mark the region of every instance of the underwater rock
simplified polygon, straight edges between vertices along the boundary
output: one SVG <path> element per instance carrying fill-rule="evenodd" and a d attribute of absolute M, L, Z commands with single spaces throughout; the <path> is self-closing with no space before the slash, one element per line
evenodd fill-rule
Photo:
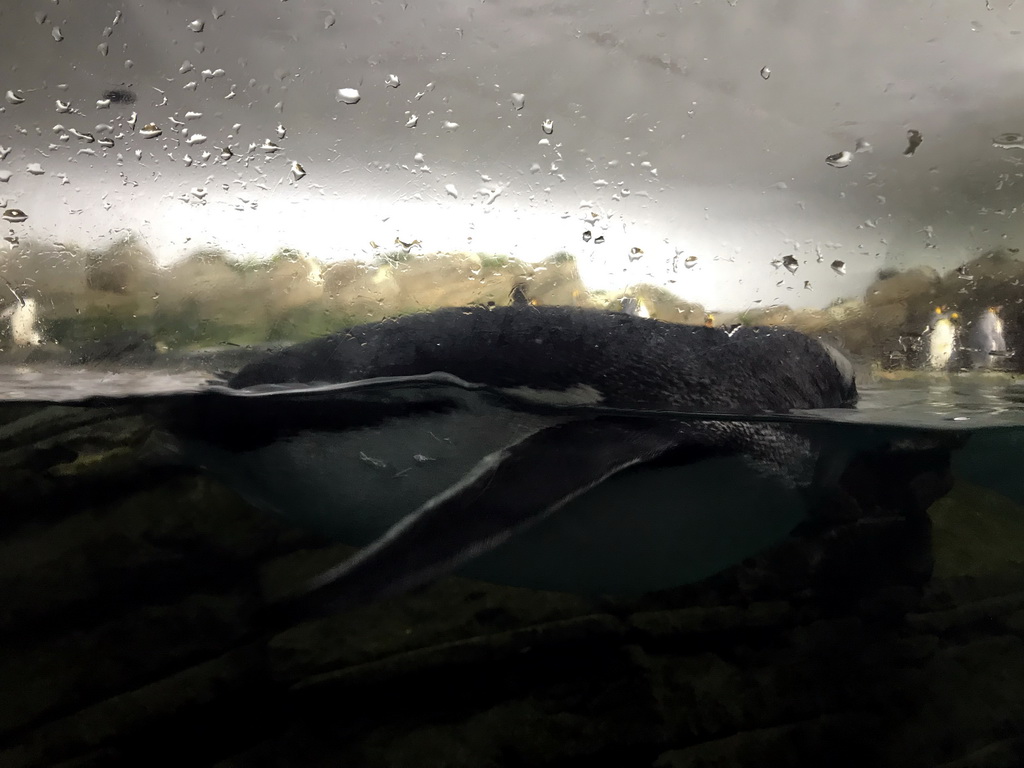
<path fill-rule="evenodd" d="M 642 640 L 655 640 L 667 638 L 681 638 L 702 633 L 743 631 L 755 628 L 781 627 L 793 620 L 793 611 L 789 603 L 782 601 L 773 601 L 740 606 L 732 605 L 683 608 L 673 610 L 638 612 L 629 616 L 629 624 Z"/>
<path fill-rule="evenodd" d="M 958 757 L 964 757 L 1011 734 L 1020 734 L 1024 723 L 1024 640 L 1018 637 L 992 634 L 963 644 L 942 648 L 922 667 L 905 669 L 901 673 L 904 695 L 914 700 L 911 707 L 901 706 L 891 714 L 902 718 L 901 726 L 889 733 L 886 751 L 889 766 L 934 766 Z"/>
<path fill-rule="evenodd" d="M 0 753 L 0 765 L 22 768 L 46 768 L 75 755 L 115 742 L 121 748 L 111 751 L 121 765 L 158 761 L 164 764 L 193 763 L 211 750 L 211 736 L 222 738 L 229 727 L 238 728 L 240 724 L 232 722 L 232 713 L 252 725 L 263 721 L 253 705 L 267 706 L 263 700 L 254 701 L 251 697 L 254 682 L 260 679 L 260 653 L 257 647 L 247 646 L 188 668 L 139 688 L 102 700 L 73 714 L 53 721 L 33 731 L 18 744 Z M 160 742 L 159 758 L 154 757 L 151 734 L 171 722 L 172 732 L 192 734 L 195 740 L 178 741 L 169 734 Z"/>
<path fill-rule="evenodd" d="M 654 763 L 654 768 L 761 768 L 766 765 L 775 768 L 804 768 L 809 764 L 821 762 L 836 766 L 853 765 L 859 759 L 869 760 L 867 750 L 863 745 L 850 752 L 850 745 L 856 745 L 868 733 L 877 729 L 877 722 L 868 715 L 850 714 L 846 715 L 827 715 L 798 723 L 741 732 L 724 738 L 661 754 Z"/>
<path fill-rule="evenodd" d="M 340 670 L 307 677 L 296 684 L 294 690 L 303 691 L 314 688 L 333 687 L 344 689 L 383 685 L 396 686 L 409 677 L 431 672 L 448 673 L 464 667 L 499 665 L 525 652 L 536 652 L 540 649 L 578 643 L 590 643 L 602 638 L 620 638 L 626 634 L 625 626 L 612 616 L 597 614 L 548 623 L 532 623 L 510 632 L 477 634 L 457 641 L 420 647 L 414 650 L 393 654 L 381 659 L 347 666 Z"/>
<path fill-rule="evenodd" d="M 0 676 L 8 690 L 18 690 L 17 697 L 0 697 L 0 738 L 14 730 L 20 730 L 52 712 L 65 712 L 146 683 L 195 660 L 217 655 L 233 645 L 246 634 L 254 600 L 245 596 L 194 594 L 174 604 L 146 606 L 93 628 L 82 629 L 70 635 L 31 643 L 7 641 L 0 643 Z"/>
<path fill-rule="evenodd" d="M 1015 737 L 989 744 L 960 759 L 937 766 L 937 768 L 1018 768 L 1024 764 L 1024 737 Z"/>
<path fill-rule="evenodd" d="M 5 596 L 0 608 L 0 627 L 5 633 L 34 631 L 35 625 L 86 626 L 123 612 L 129 605 L 164 599 L 169 595 L 186 595 L 190 589 L 221 589 L 253 579 L 257 562 L 280 548 L 290 535 L 279 522 L 248 507 L 233 494 L 203 478 L 184 476 L 170 479 L 166 484 L 117 500 L 108 499 L 101 515 L 90 511 L 90 498 L 81 499 L 82 513 L 38 529 L 31 528 L 0 542 L 0 590 Z M 248 588 L 255 590 L 254 580 Z"/>
<path fill-rule="evenodd" d="M 571 594 L 520 589 L 452 577 L 406 596 L 360 608 L 352 616 L 342 615 L 304 623 L 277 634 L 269 647 L 277 679 L 296 681 L 311 674 L 384 659 L 390 656 L 478 637 L 485 633 L 562 621 L 589 614 L 593 609 L 592 601 Z M 263 592 L 270 604 L 300 588 L 308 578 L 354 551 L 351 547 L 337 545 L 317 550 L 295 552 L 270 561 L 262 569 Z M 446 606 L 442 613 L 435 610 L 439 603 Z"/>
<path fill-rule="evenodd" d="M 1020 579 L 1020 569 L 1024 569 L 1024 506 L 993 490 L 961 480 L 948 495 L 936 503 L 929 511 L 934 527 L 933 537 L 936 556 L 936 577 L 943 579 L 962 577 L 982 578 L 1004 572 L 1013 573 L 1015 578 Z"/>

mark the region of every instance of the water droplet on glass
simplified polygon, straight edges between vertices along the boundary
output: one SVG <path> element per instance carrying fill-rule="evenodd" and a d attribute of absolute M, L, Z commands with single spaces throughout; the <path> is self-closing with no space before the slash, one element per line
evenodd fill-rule
<path fill-rule="evenodd" d="M 215 6 L 212 9 L 212 14 L 214 19 L 218 20 L 223 17 L 227 12 Z"/>
<path fill-rule="evenodd" d="M 7 102 L 13 105 L 16 105 L 24 103 L 25 99 L 20 93 L 12 90 L 8 90 L 5 95 L 5 98 Z"/>
<path fill-rule="evenodd" d="M 684 266 L 688 269 L 692 268 L 697 264 L 698 257 L 694 255 L 690 255 L 685 258 L 684 262 Z"/>
<path fill-rule="evenodd" d="M 454 184 L 450 183 L 445 185 L 445 190 L 448 195 L 453 198 L 458 198 L 458 192 Z"/>
<path fill-rule="evenodd" d="M 40 11 L 36 12 L 34 17 L 36 22 L 41 25 L 47 21 L 48 17 L 45 12 Z"/>
<path fill-rule="evenodd" d="M 385 79 L 385 86 L 393 88 L 398 88 L 400 85 L 400 81 L 398 76 L 394 74 L 388 74 Z"/>
<path fill-rule="evenodd" d="M 190 190 L 191 195 L 200 200 L 204 200 L 207 195 L 207 191 L 203 188 L 197 187 Z"/>
<path fill-rule="evenodd" d="M 96 101 L 96 109 L 109 109 L 111 105 L 111 99 L 100 99 Z"/>
<path fill-rule="evenodd" d="M 157 137 L 162 134 L 162 130 L 154 123 L 146 123 L 138 133 L 144 138 L 149 139 Z"/>
<path fill-rule="evenodd" d="M 51 35 L 54 41 L 59 42 L 63 41 L 64 37 L 59 27 L 54 26 L 51 31 Z"/>
<path fill-rule="evenodd" d="M 841 260 L 835 260 L 830 265 L 834 272 L 840 275 L 846 275 L 846 267 L 845 263 Z"/>
<path fill-rule="evenodd" d="M 598 245 L 602 244 L 605 242 L 605 238 L 602 234 L 594 238 L 594 243 Z"/>
<path fill-rule="evenodd" d="M 768 80 L 770 78 L 772 71 L 768 66 L 764 66 L 760 71 L 760 75 L 764 80 Z"/>
<path fill-rule="evenodd" d="M 523 109 L 525 105 L 525 94 L 516 92 L 511 94 L 512 104 L 514 108 L 518 111 Z"/>
<path fill-rule="evenodd" d="M 137 122 L 137 113 L 133 111 L 127 120 L 128 125 L 134 130 Z"/>
<path fill-rule="evenodd" d="M 189 136 L 186 140 L 186 144 L 192 146 L 204 143 L 208 139 L 205 135 L 197 133 Z"/>
<path fill-rule="evenodd" d="M 284 139 L 286 136 L 286 130 L 283 124 L 279 123 L 276 129 L 277 134 L 279 139 Z"/>
<path fill-rule="evenodd" d="M 204 30 L 205 24 L 202 20 L 196 19 L 188 24 L 188 28 L 192 31 L 196 33 L 200 33 Z"/>
<path fill-rule="evenodd" d="M 541 127 L 543 132 L 549 135 L 553 134 L 553 119 L 547 119 L 543 121 Z"/>
<path fill-rule="evenodd" d="M 230 148 L 225 147 L 221 150 L 220 157 L 222 160 L 226 161 L 232 157 L 233 157 L 233 153 Z"/>
<path fill-rule="evenodd" d="M 329 13 L 325 18 L 323 27 L 325 30 L 330 28 L 334 25 L 336 21 L 336 17 L 333 13 Z"/>
<path fill-rule="evenodd" d="M 40 163 L 30 163 L 26 168 L 27 172 L 32 175 L 37 175 L 35 176 L 43 175 L 45 172 Z"/>
<path fill-rule="evenodd" d="M 405 127 L 409 128 L 414 127 L 418 124 L 418 115 L 412 114 L 405 123 Z"/>
<path fill-rule="evenodd" d="M 782 264 L 789 272 L 794 273 L 796 272 L 799 266 L 798 260 L 791 254 L 783 257 Z"/>
<path fill-rule="evenodd" d="M 904 150 L 903 155 L 908 156 L 913 156 L 916 151 L 923 142 L 923 137 L 919 130 L 910 129 L 907 132 L 908 147 Z"/>
<path fill-rule="evenodd" d="M 860 153 L 869 153 L 873 152 L 873 145 L 865 139 L 861 138 L 856 141 L 855 152 Z"/>
<path fill-rule="evenodd" d="M 97 49 L 103 56 L 107 56 L 109 52 L 109 44 L 105 42 L 101 42 L 97 47 Z"/>
<path fill-rule="evenodd" d="M 272 154 L 280 151 L 281 147 L 268 139 L 265 139 L 263 143 L 260 147 L 262 151 L 268 154 Z"/>
<path fill-rule="evenodd" d="M 1011 132 L 1000 134 L 992 140 L 993 147 L 1006 149 L 1015 148 L 1024 148 L 1024 134 Z"/>
<path fill-rule="evenodd" d="M 141 160 L 142 154 L 142 150 L 140 149 L 135 149 L 134 154 L 136 158 L 137 159 Z"/>
<path fill-rule="evenodd" d="M 301 180 L 306 174 L 306 172 L 301 164 L 294 160 L 291 165 L 291 175 L 295 181 Z"/>
<path fill-rule="evenodd" d="M 5 183 L 9 182 L 13 174 L 10 171 L 4 170 L 0 172 L 0 182 Z"/>
<path fill-rule="evenodd" d="M 210 70 L 212 69 L 204 69 L 201 73 L 202 78 L 204 82 L 210 79 L 221 77 L 225 75 L 225 70 L 221 68 Z"/>
<path fill-rule="evenodd" d="M 844 151 L 826 157 L 826 163 L 831 166 L 837 168 L 846 168 L 852 162 L 853 154 L 845 149 Z"/>
<path fill-rule="evenodd" d="M 585 230 L 582 234 L 582 238 L 584 242 L 589 242 L 592 238 L 592 232 L 589 230 Z"/>
<path fill-rule="evenodd" d="M 25 221 L 29 217 L 22 210 L 13 208 L 3 210 L 2 219 L 11 223 L 20 223 Z"/>
<path fill-rule="evenodd" d="M 112 25 L 117 26 L 115 25 L 119 24 L 123 17 L 123 14 L 121 10 L 117 10 L 112 21 Z"/>
<path fill-rule="evenodd" d="M 65 102 L 59 99 L 56 102 L 56 110 L 60 113 L 67 113 L 71 112 L 71 106 L 69 102 Z"/>
<path fill-rule="evenodd" d="M 114 27 L 104 27 L 101 33 L 104 37 L 110 37 L 114 32 Z"/>
<path fill-rule="evenodd" d="M 79 139 L 88 142 L 86 143 L 91 143 L 95 141 L 95 137 L 91 134 L 84 132 L 79 131 L 73 128 L 68 130 L 68 134 L 69 133 Z"/>
<path fill-rule="evenodd" d="M 194 69 L 194 65 L 190 61 L 185 59 L 179 68 L 179 73 L 183 74 L 191 71 Z"/>
<path fill-rule="evenodd" d="M 459 127 L 459 123 L 452 121 L 445 121 L 443 124 L 443 128 L 448 131 L 456 131 Z"/>
<path fill-rule="evenodd" d="M 358 90 L 354 88 L 339 88 L 336 93 L 336 101 L 342 103 L 353 105 L 359 102 L 361 98 L 361 96 Z"/>
<path fill-rule="evenodd" d="M 5 160 L 10 153 L 12 149 L 11 147 L 6 147 L 0 146 L 0 160 Z"/>

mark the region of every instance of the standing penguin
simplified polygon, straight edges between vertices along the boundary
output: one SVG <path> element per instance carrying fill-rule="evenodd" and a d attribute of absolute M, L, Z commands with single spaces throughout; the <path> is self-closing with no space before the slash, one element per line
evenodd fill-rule
<path fill-rule="evenodd" d="M 929 328 L 927 367 L 937 370 L 943 370 L 947 369 L 957 349 L 957 340 L 958 330 L 956 324 L 959 318 L 958 313 L 942 307 L 935 307 L 934 316 Z"/>
<path fill-rule="evenodd" d="M 38 305 L 34 298 L 19 298 L 18 302 L 4 310 L 0 315 L 0 319 L 7 319 L 9 322 L 10 338 L 16 346 L 36 346 L 42 344 L 44 339 L 38 328 Z"/>
<path fill-rule="evenodd" d="M 491 308 L 449 308 L 360 326 L 293 346 L 246 365 L 201 404 L 171 421 L 193 461 L 212 470 L 256 504 L 300 519 L 329 521 L 339 539 L 365 548 L 307 583 L 295 602 L 302 613 L 335 610 L 414 588 L 474 561 L 556 513 L 557 522 L 593 489 L 654 464 L 686 465 L 734 458 L 779 488 L 801 491 L 831 467 L 815 442 L 792 425 L 743 416 L 850 405 L 857 399 L 852 366 L 836 350 L 795 331 L 744 326 L 733 330 L 679 325 L 612 312 L 557 306 Z M 721 549 L 716 572 L 786 534 L 756 529 L 766 517 L 763 486 L 738 504 L 754 521 L 732 524 L 717 505 L 741 485 L 733 468 L 715 478 L 707 503 L 691 497 L 683 485 L 673 484 L 660 497 L 674 521 L 701 517 L 707 541 Z M 632 539 L 692 546 L 669 562 L 677 574 L 702 556 L 702 545 L 687 534 L 645 539 L 638 509 L 618 503 L 609 512 L 627 531 L 614 539 L 617 549 L 632 547 Z M 584 514 L 572 533 L 600 534 L 605 526 Z M 530 566 L 530 552 L 515 557 L 513 565 Z M 784 507 L 792 517 L 798 504 L 791 495 Z M 744 539 L 744 552 L 731 545 L 734 538 Z M 665 410 L 686 416 L 666 419 Z M 581 564 L 604 570 L 600 561 Z"/>
<path fill-rule="evenodd" d="M 969 337 L 971 362 L 973 367 L 985 369 L 992 367 L 999 359 L 1007 353 L 1003 322 L 999 314 L 1001 307 L 995 306 L 986 308 L 972 324 Z"/>

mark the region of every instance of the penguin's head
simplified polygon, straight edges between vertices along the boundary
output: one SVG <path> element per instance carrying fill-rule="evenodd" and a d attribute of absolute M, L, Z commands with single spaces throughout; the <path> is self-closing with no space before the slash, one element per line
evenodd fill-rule
<path fill-rule="evenodd" d="M 714 315 L 710 313 L 706 313 L 704 321 L 704 327 L 711 328 L 715 327 L 715 319 Z"/>

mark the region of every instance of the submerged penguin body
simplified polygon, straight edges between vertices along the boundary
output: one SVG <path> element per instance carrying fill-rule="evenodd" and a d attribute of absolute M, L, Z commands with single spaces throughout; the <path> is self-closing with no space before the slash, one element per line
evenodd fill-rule
<path fill-rule="evenodd" d="M 307 584 L 308 599 L 340 607 L 409 589 L 467 564 L 472 575 L 531 586 L 613 592 L 665 587 L 710 575 L 786 534 L 800 517 L 797 493 L 820 468 L 817 446 L 791 426 L 738 420 L 741 416 L 850 405 L 857 396 L 851 367 L 836 351 L 797 332 L 765 328 L 720 329 L 674 325 L 614 312 L 528 306 L 490 309 L 445 309 L 357 327 L 283 350 L 247 365 L 228 381 L 229 388 L 259 396 L 223 398 L 188 438 L 195 457 L 263 506 L 314 521 L 334 536 L 366 548 Z M 372 386 L 344 384 L 384 378 L 401 385 L 374 399 Z M 719 418 L 675 420 L 650 411 L 715 415 Z M 745 494 L 736 474 L 744 470 L 753 483 Z M 224 400 L 240 413 L 225 425 Z"/>

